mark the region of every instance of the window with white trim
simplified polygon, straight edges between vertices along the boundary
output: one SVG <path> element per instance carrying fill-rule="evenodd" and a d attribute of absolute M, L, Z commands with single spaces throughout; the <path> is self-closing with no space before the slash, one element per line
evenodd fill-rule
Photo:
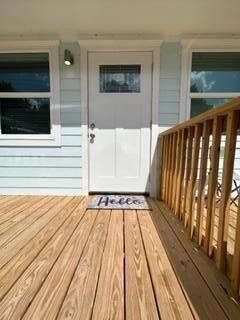
<path fill-rule="evenodd" d="M 58 53 L 57 46 L 47 47 L 36 49 L 25 48 L 14 50 L 1 50 L 1 43 L 0 45 L 0 145 L 32 146 L 37 145 L 48 146 L 60 144 L 60 121 L 59 98 L 59 82 L 58 59 Z"/>
<path fill-rule="evenodd" d="M 191 58 L 190 94 L 190 116 L 192 117 L 223 104 L 228 100 L 232 98 L 240 95 L 240 52 L 230 52 L 210 51 L 206 52 L 202 51 L 193 51 Z"/>

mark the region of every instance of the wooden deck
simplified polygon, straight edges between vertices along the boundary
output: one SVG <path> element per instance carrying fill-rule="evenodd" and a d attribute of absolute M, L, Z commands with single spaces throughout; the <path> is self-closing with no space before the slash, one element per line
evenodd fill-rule
<path fill-rule="evenodd" d="M 79 197 L 1 196 L 0 201 L 0 320 L 29 319 L 33 320 L 66 319 L 137 319 L 197 319 L 210 320 L 240 319 L 240 310 L 238 302 L 233 298 L 228 279 L 217 271 L 213 263 L 189 241 L 182 227 L 173 215 L 169 215 L 167 207 L 162 203 L 149 199 L 154 211 L 86 210 L 88 198 Z"/>

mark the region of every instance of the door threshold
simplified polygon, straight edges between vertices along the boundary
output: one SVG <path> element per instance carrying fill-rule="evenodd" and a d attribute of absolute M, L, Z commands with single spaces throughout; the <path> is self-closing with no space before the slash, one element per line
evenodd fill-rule
<path fill-rule="evenodd" d="M 102 191 L 100 192 L 89 192 L 89 195 L 142 195 L 149 196 L 149 192 L 112 192 L 108 191 L 106 192 Z"/>

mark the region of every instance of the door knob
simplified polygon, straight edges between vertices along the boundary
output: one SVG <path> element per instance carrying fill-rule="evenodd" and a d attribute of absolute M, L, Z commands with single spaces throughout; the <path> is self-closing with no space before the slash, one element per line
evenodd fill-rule
<path fill-rule="evenodd" d="M 90 143 L 93 143 L 94 142 L 95 134 L 92 133 L 88 136 L 90 136 Z"/>
<path fill-rule="evenodd" d="M 92 124 L 91 122 L 90 127 L 92 130 L 95 128 L 95 124 L 93 123 Z"/>

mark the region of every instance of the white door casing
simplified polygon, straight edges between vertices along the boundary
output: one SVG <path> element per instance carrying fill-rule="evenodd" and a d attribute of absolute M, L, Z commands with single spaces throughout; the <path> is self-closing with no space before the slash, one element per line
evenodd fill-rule
<path fill-rule="evenodd" d="M 89 126 L 94 123 L 95 129 L 89 128 L 89 135 L 95 135 L 95 137 L 89 140 L 89 190 L 92 192 L 148 192 L 149 188 L 151 135 L 151 113 L 152 73 L 152 52 L 90 52 L 88 56 L 89 102 Z M 140 78 L 140 92 L 100 92 L 100 65 L 141 65 Z"/>

